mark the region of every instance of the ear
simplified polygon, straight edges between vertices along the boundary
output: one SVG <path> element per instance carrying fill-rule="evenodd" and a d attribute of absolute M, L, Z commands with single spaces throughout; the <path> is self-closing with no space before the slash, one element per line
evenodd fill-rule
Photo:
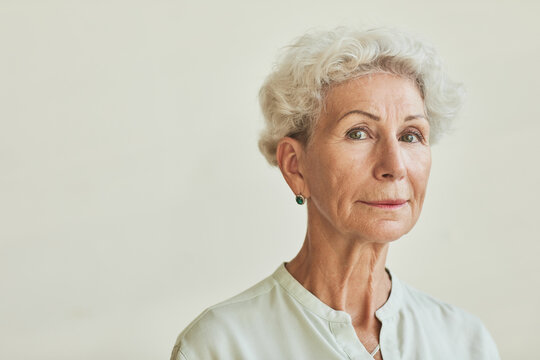
<path fill-rule="evenodd" d="M 302 143 L 297 140 L 290 137 L 284 137 L 278 142 L 276 153 L 277 162 L 284 178 L 294 194 L 301 194 L 306 198 L 310 198 L 309 190 L 304 178 L 302 162 L 305 157 L 305 149 Z"/>

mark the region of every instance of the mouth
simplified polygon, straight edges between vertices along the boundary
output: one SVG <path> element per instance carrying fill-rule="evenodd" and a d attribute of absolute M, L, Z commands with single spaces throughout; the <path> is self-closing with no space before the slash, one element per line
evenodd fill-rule
<path fill-rule="evenodd" d="M 408 201 L 403 199 L 390 199 L 386 200 L 378 201 L 373 202 L 359 201 L 370 206 L 386 209 L 398 209 L 405 206 Z"/>

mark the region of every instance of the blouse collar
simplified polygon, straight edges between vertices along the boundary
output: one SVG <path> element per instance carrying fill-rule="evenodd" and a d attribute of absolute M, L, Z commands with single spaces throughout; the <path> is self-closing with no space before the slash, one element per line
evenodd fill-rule
<path fill-rule="evenodd" d="M 338 322 L 346 322 L 351 323 L 351 317 L 347 312 L 333 309 L 318 298 L 312 293 L 302 286 L 289 272 L 284 265 L 288 262 L 282 262 L 272 275 L 275 280 L 294 298 L 306 308 L 317 315 L 329 321 Z M 391 280 L 391 291 L 388 299 L 375 313 L 376 317 L 382 322 L 386 319 L 393 317 L 398 311 L 401 305 L 403 293 L 402 285 L 399 279 L 386 268 Z"/>

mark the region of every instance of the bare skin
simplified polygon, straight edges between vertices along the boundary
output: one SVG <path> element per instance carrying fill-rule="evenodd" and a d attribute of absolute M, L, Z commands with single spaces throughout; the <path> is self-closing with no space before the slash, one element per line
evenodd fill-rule
<path fill-rule="evenodd" d="M 280 169 L 292 192 L 307 197 L 308 225 L 304 244 L 296 257 L 286 264 L 287 270 L 308 290 L 333 309 L 348 312 L 359 339 L 370 353 L 379 342 L 381 324 L 374 313 L 388 300 L 392 283 L 384 268 L 390 243 L 410 231 L 418 219 L 423 203 L 431 165 L 431 152 L 429 142 L 429 124 L 425 117 L 423 99 L 414 81 L 390 74 L 378 73 L 349 81 L 330 88 L 325 101 L 326 106 L 321 114 L 311 140 L 306 146 L 293 138 L 285 137 L 280 142 L 276 153 Z M 365 203 L 390 199 L 407 200 L 402 206 L 392 209 L 378 207 Z M 379 351 L 374 358 L 383 359 Z"/>

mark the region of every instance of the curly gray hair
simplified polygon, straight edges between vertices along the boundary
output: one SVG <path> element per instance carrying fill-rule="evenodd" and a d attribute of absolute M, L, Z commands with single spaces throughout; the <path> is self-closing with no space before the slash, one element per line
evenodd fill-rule
<path fill-rule="evenodd" d="M 260 136 L 259 149 L 271 165 L 277 165 L 276 154 L 277 145 L 282 137 L 291 136 L 306 144 L 310 141 L 313 130 L 323 107 L 325 95 L 331 86 L 358 77 L 378 72 L 390 73 L 412 79 L 416 82 L 423 98 L 426 115 L 430 124 L 430 143 L 435 143 L 445 131 L 450 129 L 451 120 L 455 118 L 463 102 L 464 92 L 463 85 L 452 81 L 447 78 L 440 59 L 432 46 L 396 29 L 383 27 L 361 31 L 343 27 L 339 27 L 331 31 L 308 33 L 286 48 L 276 64 L 274 69 L 266 79 L 259 92 L 259 99 L 266 125 Z"/>

